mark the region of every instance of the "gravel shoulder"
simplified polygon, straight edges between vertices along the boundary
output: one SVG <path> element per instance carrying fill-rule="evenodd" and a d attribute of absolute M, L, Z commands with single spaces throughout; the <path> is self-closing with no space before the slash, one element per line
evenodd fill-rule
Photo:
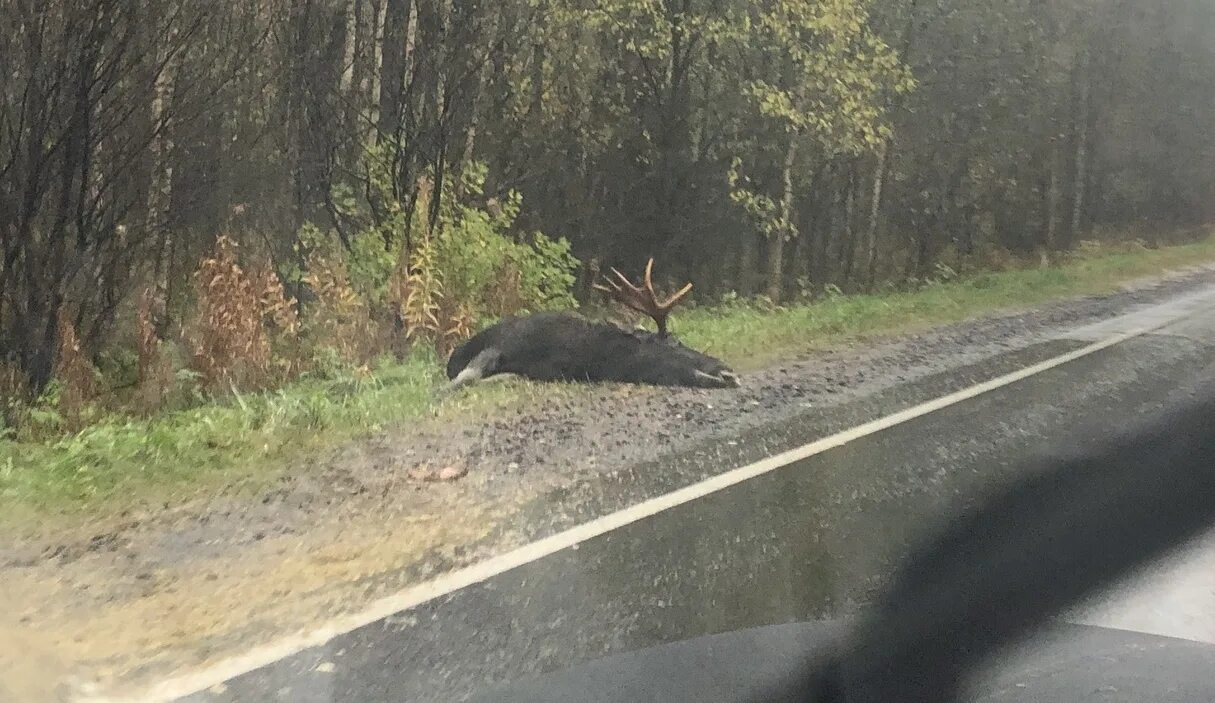
<path fill-rule="evenodd" d="M 0 544 L 0 596 L 9 606 L 0 618 L 0 676 L 20 699 L 50 700 L 78 687 L 116 690 L 216 660 L 351 610 L 387 593 L 632 502 L 909 404 L 952 383 L 968 386 L 966 369 L 997 358 L 1012 366 L 1030 361 L 1060 332 L 1215 283 L 1215 270 L 1205 267 L 1136 283 L 1110 295 L 1081 298 L 888 339 L 856 341 L 847 347 L 806 355 L 745 376 L 743 389 L 724 391 L 676 390 L 596 386 L 551 402 L 446 426 L 427 422 L 366 438 L 286 473 L 277 483 L 253 495 L 230 492 L 154 515 L 78 526 L 68 533 Z M 421 470 L 449 469 L 468 473 L 454 481 L 420 480 Z"/>

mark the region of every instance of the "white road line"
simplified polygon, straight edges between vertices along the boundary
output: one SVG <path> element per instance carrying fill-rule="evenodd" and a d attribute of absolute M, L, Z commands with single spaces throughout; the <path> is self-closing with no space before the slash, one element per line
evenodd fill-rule
<path fill-rule="evenodd" d="M 289 636 L 206 667 L 159 682 L 134 695 L 117 697 L 85 696 L 76 698 L 77 703 L 159 703 L 198 693 L 223 682 L 324 643 L 340 635 L 469 586 L 667 510 L 720 491 L 772 471 L 1017 382 L 1154 331 L 1176 321 L 1175 317 L 1104 339 L 1068 353 L 924 403 L 699 482 L 590 521 L 497 556 L 448 573 L 377 600 L 358 613 L 341 616 L 310 632 Z"/>

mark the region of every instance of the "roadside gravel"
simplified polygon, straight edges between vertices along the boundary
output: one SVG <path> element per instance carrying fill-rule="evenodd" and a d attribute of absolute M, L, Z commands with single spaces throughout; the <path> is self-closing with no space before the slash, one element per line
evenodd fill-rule
<path fill-rule="evenodd" d="M 31 655 L 12 644 L 37 633 L 40 680 L 112 687 L 208 662 L 358 606 L 382 594 L 656 492 L 663 491 L 781 447 L 747 439 L 765 436 L 766 428 L 795 426 L 782 441 L 798 443 L 854 419 L 843 409 L 876 397 L 882 406 L 919 402 L 908 393 L 901 401 L 898 389 L 1001 355 L 1025 351 L 1065 330 L 1215 283 L 1215 269 L 1198 269 L 1132 285 L 1111 295 L 1070 300 L 1030 310 L 989 317 L 891 339 L 857 340 L 847 347 L 805 355 L 745 376 L 741 390 L 713 391 L 598 386 L 494 417 L 471 418 L 451 427 L 429 421 L 366 438 L 287 472 L 280 481 L 255 495 L 227 493 L 148 517 L 80 526 L 70 534 L 0 545 L 0 589 L 12 623 L 0 623 L 0 664 Z M 716 446 L 714 461 L 677 461 Z M 443 471 L 455 480 L 430 481 Z"/>

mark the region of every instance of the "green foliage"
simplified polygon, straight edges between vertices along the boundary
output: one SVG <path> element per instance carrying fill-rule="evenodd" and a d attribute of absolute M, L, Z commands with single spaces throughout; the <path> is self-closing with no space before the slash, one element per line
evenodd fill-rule
<path fill-rule="evenodd" d="M 168 305 L 162 331 L 181 323 L 191 296 L 184 278 L 220 232 L 257 248 L 280 267 L 303 264 L 292 248 L 340 250 L 350 289 L 381 325 L 405 292 L 393 279 L 411 275 L 427 289 L 421 310 L 482 319 L 507 310 L 568 304 L 568 255 L 530 232 L 570 239 L 572 252 L 633 266 L 662 251 L 664 270 L 706 289 L 751 288 L 763 267 L 771 295 L 808 274 L 813 286 L 876 287 L 884 280 L 931 279 L 937 260 L 953 264 L 949 250 L 1025 252 L 1069 248 L 1099 225 L 1192 224 L 1210 219 L 1215 135 L 1206 118 L 1215 108 L 1215 13 L 1209 0 L 1154 1 L 1038 0 L 534 0 L 430 4 L 348 0 L 309 4 L 310 12 L 294 12 L 295 3 L 164 0 L 163 12 L 139 14 L 127 2 L 47 0 L 45 21 L 30 24 L 22 3 L 0 3 L 0 25 L 29 29 L 0 36 L 7 71 L 0 92 L 0 123 L 62 126 L 61 130 L 11 130 L 1 165 L 4 204 L 30 198 L 26 208 L 0 207 L 0 233 L 6 250 L 0 332 L 27 376 L 38 344 L 27 330 L 50 328 L 51 301 L 68 301 L 91 361 L 123 334 L 125 303 L 151 282 Z M 92 187 L 48 188 L 46 165 L 60 158 L 56 170 Z M 438 208 L 416 208 L 420 177 L 436 181 Z M 96 75 L 85 93 L 63 100 L 78 71 Z M 799 232 L 812 226 L 815 246 L 772 247 Z M 286 224 L 333 221 L 342 236 Z M 98 21 L 110 29 L 100 38 L 71 30 Z M 148 44 L 130 52 L 131 36 Z"/>
<path fill-rule="evenodd" d="M 551 239 L 538 232 L 523 234 L 517 224 L 523 197 L 513 190 L 500 199 L 485 196 L 486 166 L 475 162 L 465 163 L 455 177 L 449 172 L 435 194 L 433 172 L 422 174 L 411 189 L 402 188 L 392 167 L 398 147 L 388 139 L 367 148 L 363 162 L 368 186 L 365 199 L 356 198 L 348 187 L 336 188 L 332 198 L 339 213 L 346 221 L 363 223 L 343 239 L 309 224 L 298 232 L 297 256 L 309 270 L 293 270 L 290 276 L 309 285 L 317 299 L 304 321 L 310 337 L 312 373 L 326 378 L 352 363 L 358 365 L 387 350 L 403 353 L 402 344 L 432 343 L 443 354 L 484 324 L 503 315 L 575 306 L 572 292 L 578 263 L 565 239 Z"/>
<path fill-rule="evenodd" d="M 6 287 L 0 306 L 0 333 L 19 364 L 30 365 L 53 300 L 66 301 L 82 334 L 82 359 L 100 359 L 106 388 L 129 387 L 157 356 L 131 353 L 130 303 L 148 283 L 166 296 L 163 370 L 182 369 L 193 356 L 176 342 L 193 303 L 188 275 L 220 232 L 267 256 L 292 282 L 305 284 L 303 332 L 257 340 L 267 389 L 309 370 L 308 381 L 266 401 L 178 376 L 146 407 L 197 413 L 184 428 L 160 423 L 126 431 L 120 418 L 71 445 L 87 475 L 144 471 L 88 459 L 137 443 L 144 430 L 191 466 L 243 431 L 224 403 L 257 417 L 257 428 L 343 428 L 331 382 L 376 396 L 373 382 L 400 360 L 439 355 L 475 327 L 503 314 L 571 305 L 576 253 L 635 268 L 660 251 L 664 273 L 696 280 L 698 291 L 752 290 L 762 267 L 773 300 L 790 284 L 802 299 L 840 303 L 797 315 L 766 300 L 735 297 L 720 318 L 749 321 L 772 350 L 800 336 L 796 324 L 828 333 L 914 292 L 918 303 L 907 315 L 940 318 L 969 306 L 945 293 L 962 289 L 986 306 L 1074 289 L 1066 275 L 1013 271 L 1031 251 L 1108 278 L 1139 272 L 1157 253 L 1132 244 L 1114 260 L 1106 246 L 1119 228 L 1150 222 L 1189 225 L 1210 220 L 1215 136 L 1207 118 L 1215 109 L 1215 13 L 1207 0 L 1105 2 L 1018 0 L 514 0 L 462 4 L 439 21 L 369 0 L 315 3 L 311 13 L 291 14 L 292 3 L 177 2 L 147 16 L 122 3 L 48 0 L 46 21 L 0 36 L 0 53 L 12 64 L 0 89 L 0 119 L 7 124 L 81 126 L 74 115 L 84 108 L 94 129 L 16 130 L 0 165 L 0 203 L 30 193 L 31 208 L 0 208 Z M 7 393 L 4 437 L 41 451 L 96 416 L 134 406 L 121 390 L 101 401 L 74 403 L 63 378 L 36 402 Z M 107 67 L 86 95 L 63 97 L 91 56 Z M 111 27 L 92 55 L 70 27 L 95 20 Z M 47 188 L 47 163 L 85 183 L 107 187 Z M 0 25 L 26 27 L 22 3 L 0 3 Z M 40 458 L 0 464 L 35 484 Z M 869 309 L 840 293 L 862 289 L 889 291 Z M 359 17 L 345 42 L 332 43 L 333 28 Z M 283 226 L 332 218 L 337 228 Z M 174 232 L 147 228 L 150 222 L 174 222 Z M 64 485 L 77 481 L 68 462 L 62 465 Z M 234 362 L 250 362 L 248 349 L 235 349 Z M 263 294 L 254 321 L 268 317 Z M 206 437 L 195 452 L 184 436 Z M 150 44 L 129 52 L 129 36 Z M 146 54 L 173 58 L 150 67 Z"/>
<path fill-rule="evenodd" d="M 465 164 L 458 179 L 445 179 L 437 196 L 428 193 L 433 176 L 428 174 L 421 179 L 419 204 L 412 218 L 407 217 L 407 206 L 395 194 L 398 190 L 388 171 L 392 153 L 382 144 L 368 149 L 366 158 L 373 198 L 383 210 L 375 222 L 350 237 L 350 249 L 342 253 L 347 263 L 351 287 L 375 310 L 390 302 L 393 275 L 402 270 L 401 255 L 409 254 L 408 273 L 406 307 L 413 306 L 415 320 L 428 320 L 438 329 L 446 322 L 437 318 L 444 304 L 463 306 L 481 323 L 502 314 L 573 306 L 574 273 L 578 264 L 567 240 L 550 238 L 538 232 L 521 237 L 516 223 L 522 206 L 522 195 L 512 191 L 500 200 L 486 197 L 484 190 L 487 168 L 475 162 Z M 301 234 L 301 240 L 311 246 L 335 246 L 335 237 L 318 237 L 314 227 Z M 427 210 L 432 197 L 440 198 L 437 215 L 432 227 Z M 345 215 L 357 214 L 357 206 L 343 197 Z M 515 301 L 510 309 L 502 310 L 503 299 Z"/>
<path fill-rule="evenodd" d="M 750 81 L 745 89 L 761 114 L 784 125 L 787 130 L 812 137 L 825 153 L 858 153 L 872 148 L 890 135 L 890 128 L 883 120 L 885 94 L 906 92 L 914 88 L 914 79 L 868 21 L 868 2 L 861 0 L 776 0 L 753 5 L 750 31 L 740 36 L 748 50 L 767 53 L 779 67 L 776 75 Z"/>
<path fill-rule="evenodd" d="M 117 501 L 125 505 L 173 492 L 177 500 L 216 482 L 245 483 L 270 480 L 292 460 L 342 441 L 436 413 L 432 421 L 446 423 L 531 401 L 550 401 L 554 395 L 579 393 L 576 388 L 558 385 L 494 384 L 477 388 L 436 410 L 430 393 L 440 378 L 440 358 L 422 348 L 399 364 L 387 363 L 368 376 L 337 366 L 324 378 L 307 378 L 279 390 L 213 399 L 201 406 L 148 419 L 113 417 L 75 434 L 38 439 L 0 435 L 0 515 L 16 515 L 21 510 L 101 508 Z M 817 302 L 776 307 L 766 302 L 727 295 L 720 305 L 693 308 L 681 314 L 679 333 L 685 343 L 721 356 L 739 369 L 756 368 L 786 355 L 867 335 L 894 333 L 1067 296 L 1105 292 L 1132 278 L 1215 258 L 1215 238 L 1194 244 L 1153 250 L 1118 249 L 1101 257 L 1095 251 L 1063 268 L 1020 270 L 966 277 L 914 291 L 847 297 L 834 290 Z M 41 407 L 55 407 L 50 397 Z"/>
<path fill-rule="evenodd" d="M 573 307 L 576 303 L 572 291 L 576 281 L 575 272 L 579 264 L 572 252 L 570 242 L 564 238 L 554 239 L 537 234 L 532 237 L 529 249 L 518 247 L 512 252 L 512 261 L 520 272 L 522 286 L 532 302 L 530 306 L 536 309 L 559 309 Z"/>
<path fill-rule="evenodd" d="M 728 177 L 731 201 L 739 207 L 755 230 L 767 237 L 779 236 L 788 237 L 797 236 L 797 227 L 790 219 L 783 217 L 779 206 L 772 198 L 754 190 L 749 178 L 741 173 L 742 160 L 737 158 L 732 162 Z"/>
<path fill-rule="evenodd" d="M 569 243 L 563 239 L 550 239 L 539 233 L 534 233 L 525 241 L 518 241 L 512 236 L 523 199 L 518 193 L 510 192 L 503 202 L 494 202 L 482 208 L 455 203 L 442 210 L 436 238 L 436 265 L 442 273 L 446 295 L 472 306 L 473 314 L 481 320 L 493 317 L 500 298 L 505 295 L 518 297 L 518 309 L 501 311 L 507 313 L 571 307 L 575 304 L 572 292 L 577 261 L 570 252 Z M 466 197 L 475 200 L 483 197 L 485 167 L 478 164 L 466 170 L 462 189 Z M 517 272 L 517 282 L 507 284 L 515 290 L 504 290 L 500 284 L 507 278 L 510 269 Z M 443 200 L 450 203 L 455 199 L 449 196 Z"/>
<path fill-rule="evenodd" d="M 736 37 L 747 20 L 736 8 L 727 3 L 712 3 L 690 2 L 678 10 L 665 0 L 606 0 L 595 4 L 589 8 L 576 1 L 554 3 L 562 9 L 553 18 L 569 22 L 578 22 L 595 31 L 606 32 L 619 47 L 625 51 L 655 62 L 669 61 L 673 53 L 680 48 L 677 44 L 691 37 L 707 42 L 720 43 Z"/>

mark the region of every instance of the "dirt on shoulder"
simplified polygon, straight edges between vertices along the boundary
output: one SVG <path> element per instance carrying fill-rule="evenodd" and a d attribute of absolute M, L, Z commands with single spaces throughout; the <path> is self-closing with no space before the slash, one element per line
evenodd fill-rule
<path fill-rule="evenodd" d="M 120 691 L 215 662 L 277 638 L 308 632 L 320 622 L 358 609 L 378 598 L 587 519 L 610 504 L 599 497 L 630 467 L 787 420 L 811 407 L 828 409 L 921 378 L 1040 342 L 1063 330 L 1215 283 L 1215 273 L 1205 270 L 1138 283 L 1112 295 L 1084 298 L 909 335 L 813 353 L 746 376 L 742 389 L 718 391 L 597 386 L 503 416 L 467 418 L 456 425 L 422 423 L 369 437 L 288 471 L 275 484 L 253 494 L 233 489 L 159 513 L 79 524 L 57 534 L 0 543 L 0 595 L 8 606 L 0 637 L 0 700 L 58 700 L 74 690 Z M 670 490 L 676 478 L 653 477 L 653 490 Z"/>

